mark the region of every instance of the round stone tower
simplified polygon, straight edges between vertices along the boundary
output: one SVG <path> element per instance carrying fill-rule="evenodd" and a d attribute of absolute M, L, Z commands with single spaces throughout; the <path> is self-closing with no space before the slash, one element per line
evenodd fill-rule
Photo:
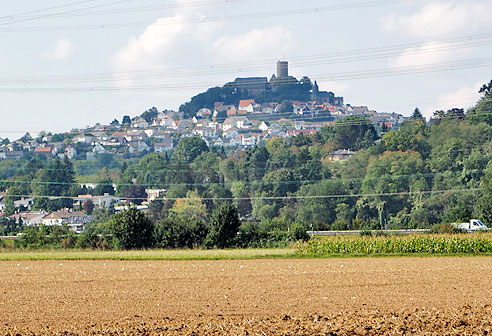
<path fill-rule="evenodd" d="M 278 61 L 277 64 L 277 78 L 286 78 L 289 76 L 288 73 L 288 62 L 286 61 Z"/>

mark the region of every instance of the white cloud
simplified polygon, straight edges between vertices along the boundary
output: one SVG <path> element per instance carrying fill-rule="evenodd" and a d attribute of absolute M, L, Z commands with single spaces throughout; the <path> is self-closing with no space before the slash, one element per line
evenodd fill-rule
<path fill-rule="evenodd" d="M 436 110 L 448 110 L 454 108 L 462 108 L 466 110 L 474 105 L 478 101 L 480 97 L 479 90 L 486 81 L 485 80 L 476 83 L 472 86 L 464 86 L 455 91 L 440 95 L 436 104 L 424 110 L 424 116 L 431 117 Z"/>
<path fill-rule="evenodd" d="M 393 14 L 389 15 L 383 22 L 383 28 L 389 32 L 402 32 L 411 35 L 421 37 L 433 37 L 444 36 L 456 33 L 466 33 L 487 25 L 492 17 L 492 0 L 467 0 L 458 2 L 448 1 L 436 1 L 426 4 L 416 13 L 409 16 Z"/>
<path fill-rule="evenodd" d="M 203 62 L 207 57 L 207 46 L 211 44 L 212 37 L 223 24 L 211 22 L 193 25 L 187 24 L 185 20 L 204 18 L 202 14 L 185 6 L 177 11 L 173 16 L 160 18 L 148 26 L 141 34 L 130 37 L 126 45 L 113 54 L 110 60 L 113 69 L 117 72 L 148 70 L 153 70 L 180 67 L 181 71 L 169 74 L 183 76 L 188 72 L 184 65 L 199 61 Z M 132 74 L 115 77 L 115 84 L 120 87 L 135 84 L 136 78 Z M 162 84 L 163 77 L 144 80 L 149 84 Z M 174 83 L 178 84 L 180 79 L 172 76 Z M 184 1 L 179 0 L 178 4 Z"/>
<path fill-rule="evenodd" d="M 334 93 L 336 94 L 334 95 L 340 96 L 345 94 L 349 91 L 350 87 L 349 83 L 345 82 L 335 81 L 317 81 L 318 85 L 321 91 L 330 91 Z"/>
<path fill-rule="evenodd" d="M 112 59 L 113 67 L 120 71 L 127 70 L 146 69 L 159 64 L 162 60 L 163 55 L 171 52 L 173 44 L 181 33 L 185 30 L 186 26 L 182 23 L 183 17 L 178 14 L 172 17 L 161 18 L 152 24 L 148 26 L 144 32 L 138 36 L 132 36 L 125 47 L 116 52 Z"/>
<path fill-rule="evenodd" d="M 449 50 L 453 47 L 450 43 L 436 42 L 428 42 L 416 47 L 409 48 L 402 52 L 401 55 L 394 59 L 390 59 L 389 64 L 391 68 L 419 66 L 442 62 L 463 54 L 463 51 L 457 50 Z"/>
<path fill-rule="evenodd" d="M 69 58 L 73 53 L 75 51 L 75 47 L 74 45 L 70 40 L 66 39 L 59 39 L 55 44 L 52 50 L 46 53 L 45 54 L 46 57 L 56 60 L 65 60 Z"/>
<path fill-rule="evenodd" d="M 196 83 L 202 83 L 204 90 L 208 87 L 232 80 L 238 73 L 250 75 L 249 69 L 235 69 L 228 73 L 217 73 L 203 72 L 204 76 L 193 67 L 208 64 L 217 64 L 247 60 L 277 58 L 288 52 L 293 44 L 291 30 L 281 25 L 260 29 L 254 29 L 248 32 L 236 35 L 225 29 L 226 24 L 217 22 L 209 22 L 191 25 L 182 22 L 191 19 L 201 19 L 205 17 L 197 8 L 184 7 L 177 10 L 173 16 L 161 18 L 150 25 L 138 35 L 131 36 L 125 44 L 110 57 L 110 63 L 114 71 L 119 73 L 114 75 L 114 85 L 121 88 L 136 85 L 140 86 L 151 85 L 179 85 L 189 86 Z M 186 88 L 171 91 L 163 89 L 155 93 L 157 99 L 165 101 L 167 105 L 178 105 L 203 89 L 197 88 Z M 120 74 L 123 72 L 140 71 L 143 70 L 158 70 L 162 72 L 162 76 L 143 76 L 139 73 Z M 168 73 L 161 69 L 175 69 Z M 272 63 L 272 72 L 276 64 Z M 256 73 L 251 75 L 260 75 Z"/>
<path fill-rule="evenodd" d="M 292 34 L 290 30 L 282 25 L 261 29 L 254 29 L 244 34 L 235 36 L 225 35 L 218 39 L 214 44 L 218 51 L 226 58 L 231 60 L 246 59 L 250 59 L 260 57 L 264 59 L 270 57 L 277 57 L 290 50 L 292 46 Z"/>

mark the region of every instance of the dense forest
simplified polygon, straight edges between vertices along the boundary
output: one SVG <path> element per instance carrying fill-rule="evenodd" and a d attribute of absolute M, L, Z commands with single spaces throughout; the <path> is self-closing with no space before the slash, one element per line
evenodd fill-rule
<path fill-rule="evenodd" d="M 430 123 L 426 122 L 418 110 L 397 130 L 388 132 L 379 137 L 373 125 L 364 117 L 354 116 L 341 120 L 309 136 L 300 135 L 289 140 L 274 138 L 260 146 L 226 155 L 223 150 L 209 147 L 198 137 L 181 139 L 172 155 L 151 153 L 138 160 L 113 162 L 107 167 L 101 167 L 92 175 L 81 176 L 74 167 L 78 165 L 67 160 L 42 161 L 36 158 L 0 170 L 0 174 L 14 175 L 1 183 L 0 188 L 7 190 L 7 212 L 13 212 L 13 201 L 23 195 L 36 195 L 34 209 L 51 210 L 71 205 L 67 198 L 82 193 L 101 195 L 107 192 L 131 199 L 137 204 L 146 198 L 145 188 L 166 189 L 166 197 L 150 203 L 148 215 L 151 221 L 158 223 L 165 232 L 182 229 L 191 235 L 207 227 L 214 210 L 226 202 L 235 206 L 242 221 L 242 229 L 256 232 L 261 225 L 269 230 L 289 228 L 293 225 L 320 230 L 337 229 L 371 229 L 428 228 L 435 224 L 462 221 L 475 217 L 487 224 L 492 225 L 492 82 L 481 89 L 482 97 L 473 108 L 467 111 L 456 109 L 436 112 Z M 358 153 L 349 159 L 337 162 L 328 159 L 336 149 L 349 149 Z M 99 210 L 94 226 L 109 221 L 108 210 Z M 100 184 L 97 188 L 81 190 L 78 182 L 82 179 Z M 50 200 L 44 196 L 62 196 L 57 200 Z M 169 245 L 190 245 L 174 242 Z"/>

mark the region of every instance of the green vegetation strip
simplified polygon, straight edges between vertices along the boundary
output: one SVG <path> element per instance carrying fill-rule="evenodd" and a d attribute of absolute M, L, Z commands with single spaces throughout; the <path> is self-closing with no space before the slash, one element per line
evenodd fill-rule
<path fill-rule="evenodd" d="M 304 244 L 298 245 L 298 254 L 305 256 L 311 256 L 316 257 L 340 255 L 431 255 L 469 254 L 471 255 L 484 254 L 492 254 L 492 234 L 474 234 L 472 235 L 449 235 L 407 236 L 369 237 L 331 237 L 312 240 Z"/>
<path fill-rule="evenodd" d="M 144 250 L 122 251 L 63 250 L 23 251 L 0 250 L 0 260 L 4 261 L 15 260 L 225 260 L 248 259 L 279 258 L 287 258 L 296 256 L 296 249 L 292 248 L 281 248 L 277 249 L 242 249 L 220 250 Z"/>

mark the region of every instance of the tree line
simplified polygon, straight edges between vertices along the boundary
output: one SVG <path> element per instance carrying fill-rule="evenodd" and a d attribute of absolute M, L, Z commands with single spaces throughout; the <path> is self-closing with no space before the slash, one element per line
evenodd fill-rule
<path fill-rule="evenodd" d="M 236 208 L 244 230 L 242 237 L 257 235 L 254 231 L 287 232 L 295 225 L 322 230 L 389 228 L 429 228 L 435 224 L 462 221 L 475 217 L 490 225 L 492 220 L 492 81 L 481 89 L 482 96 L 475 106 L 467 111 L 456 109 L 436 112 L 432 121 L 427 123 L 418 109 L 399 129 L 386 132 L 379 137 L 371 121 L 362 116 L 348 117 L 311 135 L 300 135 L 290 139 L 272 138 L 253 148 L 236 151 L 227 155 L 223 150 L 209 147 L 198 137 L 182 138 L 172 154 L 148 154 L 140 159 L 120 162 L 115 168 L 101 168 L 90 177 L 120 196 L 132 199 L 137 203 L 145 198 L 145 188 L 166 189 L 165 198 L 150 203 L 148 214 L 152 222 L 163 232 L 184 230 L 192 244 L 201 245 L 205 240 L 206 234 L 196 238 L 196 232 L 208 232 L 204 228 L 213 212 L 226 200 Z M 53 160 L 46 162 L 27 161 L 4 188 L 8 187 L 12 199 L 19 194 L 68 196 L 74 193 L 73 181 L 84 176 L 75 176 L 68 160 Z M 358 152 L 348 160 L 333 162 L 330 155 L 338 149 L 348 149 Z M 173 246 L 172 240 L 168 240 L 165 246 Z M 248 233 L 248 226 L 255 229 Z M 115 191 L 112 184 L 118 185 Z"/>

